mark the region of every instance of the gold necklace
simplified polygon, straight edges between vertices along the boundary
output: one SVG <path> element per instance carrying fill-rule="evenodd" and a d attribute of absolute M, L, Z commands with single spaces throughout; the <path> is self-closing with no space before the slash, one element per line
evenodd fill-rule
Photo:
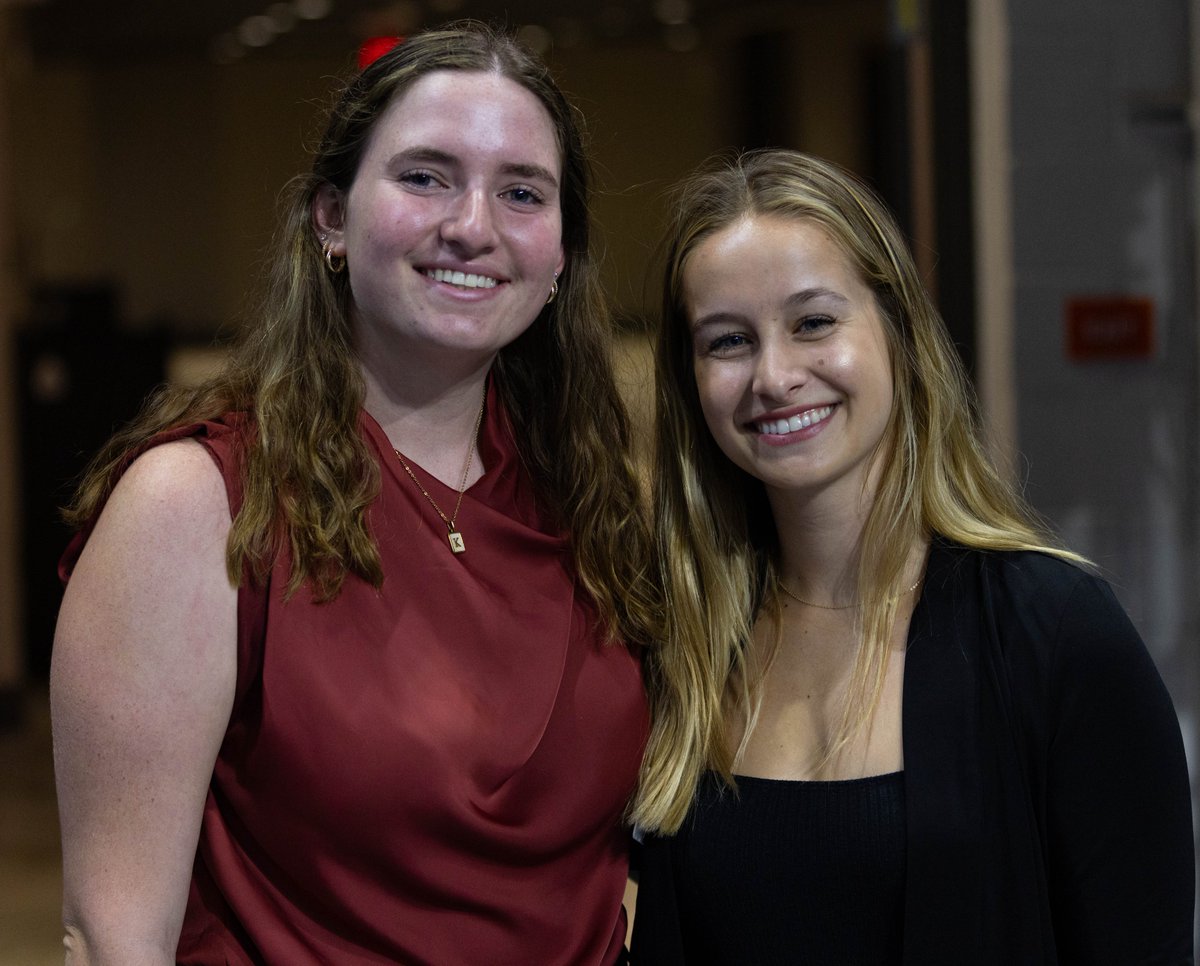
<path fill-rule="evenodd" d="M 791 591 L 777 576 L 776 585 L 787 596 L 804 605 L 820 609 L 836 611 L 849 609 L 859 606 L 858 602 L 845 605 L 824 605 L 805 600 Z M 921 582 L 922 576 L 918 576 L 917 580 L 908 588 L 900 594 L 890 599 L 897 600 L 915 590 Z"/>
<path fill-rule="evenodd" d="M 405 471 L 435 510 L 448 529 L 448 542 L 453 553 L 458 554 L 465 553 L 465 542 L 461 533 L 455 529 L 457 516 L 460 510 L 477 443 L 479 431 L 486 402 L 486 387 L 484 397 L 477 415 L 472 435 L 465 467 L 458 489 L 458 495 L 454 510 L 449 519 L 445 514 L 428 491 L 424 488 L 399 450 L 394 448 L 395 453 Z"/>

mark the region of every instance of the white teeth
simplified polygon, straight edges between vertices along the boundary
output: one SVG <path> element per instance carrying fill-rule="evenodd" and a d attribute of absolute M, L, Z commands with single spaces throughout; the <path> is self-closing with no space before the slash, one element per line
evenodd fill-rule
<path fill-rule="evenodd" d="M 428 276 L 439 282 L 447 283 L 458 287 L 471 288 L 494 288 L 498 283 L 497 279 L 485 275 L 469 274 L 459 271 L 440 269 L 435 269 L 424 272 Z"/>
<path fill-rule="evenodd" d="M 759 433 L 773 435 L 781 435 L 807 428 L 828 418 L 833 411 L 834 406 L 825 406 L 815 409 L 806 411 L 786 419 L 759 422 L 757 426 Z"/>

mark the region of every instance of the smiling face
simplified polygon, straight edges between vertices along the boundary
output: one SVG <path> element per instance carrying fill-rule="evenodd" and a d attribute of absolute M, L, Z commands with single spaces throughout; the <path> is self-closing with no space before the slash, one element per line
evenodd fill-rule
<path fill-rule="evenodd" d="M 352 296 L 351 318 L 364 360 L 377 353 L 427 362 L 449 352 L 473 365 L 487 365 L 496 352 L 519 336 L 538 315 L 564 262 L 559 188 L 561 172 L 560 151 L 549 114 L 532 92 L 498 73 L 438 70 L 422 77 L 384 111 L 373 129 L 351 187 L 345 194 L 327 185 L 314 202 L 314 220 L 320 234 L 327 235 L 334 254 L 346 257 Z"/>
<path fill-rule="evenodd" d="M 692 332 L 693 366 L 701 407 L 710 432 L 728 459 L 765 484 L 770 492 L 831 492 L 855 503 L 873 487 L 872 469 L 893 408 L 893 381 L 884 325 L 875 299 L 843 251 L 813 222 L 779 216 L 746 216 L 702 240 L 689 255 L 682 274 L 683 302 Z"/>

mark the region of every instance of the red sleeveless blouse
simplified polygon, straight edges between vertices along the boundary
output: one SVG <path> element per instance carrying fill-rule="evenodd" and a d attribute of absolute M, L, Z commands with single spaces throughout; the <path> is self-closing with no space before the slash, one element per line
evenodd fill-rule
<path fill-rule="evenodd" d="M 282 554 L 265 587 L 243 586 L 239 594 L 238 682 L 234 707 L 207 798 L 178 959 L 181 964 L 567 964 L 612 964 L 620 957 L 626 928 L 621 902 L 627 868 L 627 831 L 621 822 L 647 736 L 648 722 L 637 657 L 599 632 L 596 612 L 574 576 L 568 543 L 541 515 L 493 386 L 479 443 L 485 475 L 465 493 L 457 521 L 468 550 L 452 554 L 445 525 L 401 466 L 379 424 L 363 413 L 361 430 L 382 471 L 382 490 L 369 515 L 386 576 L 380 590 L 351 577 L 333 602 L 316 604 L 305 588 L 284 600 L 290 558 Z M 234 512 L 241 502 L 238 463 L 248 423 L 233 415 L 167 434 L 157 442 L 192 436 L 206 447 L 223 473 Z M 451 509 L 458 494 L 410 462 L 421 483 L 443 509 Z M 82 547 L 83 534 L 64 557 L 65 574 Z"/>

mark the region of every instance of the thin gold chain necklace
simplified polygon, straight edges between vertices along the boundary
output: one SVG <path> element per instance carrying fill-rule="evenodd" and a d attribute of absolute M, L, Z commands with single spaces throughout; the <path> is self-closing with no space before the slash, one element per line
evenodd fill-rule
<path fill-rule="evenodd" d="M 448 518 L 428 491 L 424 488 L 399 450 L 394 448 L 395 453 L 405 471 L 422 493 L 447 527 L 449 545 L 453 553 L 458 554 L 465 553 L 465 542 L 461 533 L 456 528 L 456 521 L 462 502 L 476 447 L 483 414 L 486 402 L 486 389 L 479 409 L 472 434 L 465 467 L 458 489 L 457 499 L 454 510 Z"/>
<path fill-rule="evenodd" d="M 836 611 L 849 609 L 859 606 L 858 602 L 838 606 L 820 604 L 803 599 L 789 589 L 777 576 L 776 585 L 787 596 L 804 605 L 820 609 Z M 900 594 L 896 595 L 892 600 L 897 600 L 915 590 L 921 582 L 923 574 L 908 588 Z"/>

